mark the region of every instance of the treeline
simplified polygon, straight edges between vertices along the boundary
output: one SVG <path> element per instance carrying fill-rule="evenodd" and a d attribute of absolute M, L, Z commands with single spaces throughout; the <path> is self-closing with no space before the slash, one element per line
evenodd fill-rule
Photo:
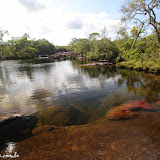
<path fill-rule="evenodd" d="M 105 36 L 105 29 L 104 29 L 101 36 L 100 35 L 99 33 L 94 33 L 90 34 L 88 39 L 75 39 L 77 38 L 72 39 L 72 40 L 69 45 L 71 51 L 71 48 L 75 53 L 79 54 L 80 57 L 83 57 L 90 60 L 108 59 L 112 60 L 110 61 L 115 61 L 117 56 L 118 56 L 119 52 L 118 48 L 117 47 L 114 42 L 110 41 L 112 40 L 108 38 Z"/>
<path fill-rule="evenodd" d="M 8 32 L 4 30 L 0 30 L 0 59 L 23 59 L 34 58 L 38 56 L 39 55 L 51 55 L 58 52 L 62 52 L 67 51 L 65 47 L 61 46 L 56 46 L 49 42 L 48 40 L 44 39 L 34 40 L 36 39 L 31 39 L 28 34 L 25 33 L 23 36 L 19 37 L 14 37 L 6 42 L 3 41 L 3 36 L 6 34 L 8 34 Z"/>
<path fill-rule="evenodd" d="M 111 38 L 108 38 L 104 36 L 100 36 L 100 34 L 98 33 L 91 33 L 88 39 L 79 39 L 75 38 L 70 42 L 69 47 L 70 51 L 72 49 L 75 53 L 79 54 L 79 55 L 91 60 L 108 59 L 113 60 L 119 62 L 124 61 L 135 58 L 137 59 L 141 57 L 147 57 L 155 59 L 155 56 L 159 55 L 159 47 L 157 37 L 154 31 L 149 35 L 147 36 L 139 36 L 136 43 L 132 49 L 131 48 L 134 42 L 136 34 L 138 33 L 139 28 L 134 26 L 129 34 L 125 28 L 121 28 L 117 33 L 117 36 L 115 40 L 111 40 Z M 160 26 L 158 29 L 160 33 Z"/>
<path fill-rule="evenodd" d="M 53 54 L 55 51 L 55 46 L 51 43 L 49 42 L 45 39 L 38 39 L 40 40 L 31 39 L 28 34 L 25 34 L 21 37 L 14 37 L 6 42 L 2 42 L 2 40 L 1 39 L 0 48 L 0 57 L 6 59 L 19 59 L 34 58 L 35 56 L 42 55 L 46 55 Z"/>

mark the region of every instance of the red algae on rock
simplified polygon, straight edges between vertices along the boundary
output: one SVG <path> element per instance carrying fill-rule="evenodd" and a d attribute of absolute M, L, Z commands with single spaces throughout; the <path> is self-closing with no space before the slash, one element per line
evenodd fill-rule
<path fill-rule="evenodd" d="M 113 120 L 123 120 L 135 118 L 140 115 L 140 112 L 138 111 L 151 111 L 155 109 L 152 106 L 145 102 L 145 100 L 140 100 L 138 101 L 130 101 L 119 106 L 115 107 L 108 111 L 106 115 L 108 119 Z"/>
<path fill-rule="evenodd" d="M 160 97 L 159 97 L 155 100 L 157 101 L 156 104 L 159 105 L 160 105 Z"/>
<path fill-rule="evenodd" d="M 158 102 L 157 100 L 157 105 L 160 105 L 160 99 Z"/>

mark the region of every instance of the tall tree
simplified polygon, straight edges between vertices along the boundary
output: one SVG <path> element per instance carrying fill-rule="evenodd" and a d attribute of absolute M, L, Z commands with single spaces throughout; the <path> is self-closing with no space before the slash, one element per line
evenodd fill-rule
<path fill-rule="evenodd" d="M 4 46 L 5 45 L 3 41 L 3 38 L 5 34 L 8 34 L 8 31 L 6 30 L 0 29 L 0 57 L 4 57 L 3 58 L 5 57 L 4 52 L 5 49 Z"/>
<path fill-rule="evenodd" d="M 54 53 L 55 51 L 55 46 L 47 40 L 45 39 L 40 39 L 36 41 L 35 41 L 33 45 L 34 45 L 34 46 L 37 50 L 37 55 L 50 55 Z"/>
<path fill-rule="evenodd" d="M 129 0 L 122 6 L 121 10 L 124 15 L 124 16 L 123 20 L 127 21 L 127 20 L 131 21 L 132 20 L 136 20 L 142 24 L 142 25 L 144 24 L 148 25 L 152 25 L 156 33 L 159 45 L 159 52 L 160 50 L 160 35 L 158 31 L 158 25 L 159 23 L 157 21 L 156 10 L 159 10 L 160 8 L 160 0 Z"/>
<path fill-rule="evenodd" d="M 134 40 L 132 44 L 131 49 L 132 50 L 134 46 L 135 45 L 137 40 L 139 36 L 142 32 L 142 29 L 144 25 L 144 24 L 143 22 L 139 30 L 138 27 L 133 27 L 131 30 L 131 31 L 134 36 L 133 35 Z"/>
<path fill-rule="evenodd" d="M 95 40 L 101 35 L 99 33 L 95 32 L 93 34 L 92 32 L 89 36 L 90 41 L 91 40 L 95 39 Z"/>

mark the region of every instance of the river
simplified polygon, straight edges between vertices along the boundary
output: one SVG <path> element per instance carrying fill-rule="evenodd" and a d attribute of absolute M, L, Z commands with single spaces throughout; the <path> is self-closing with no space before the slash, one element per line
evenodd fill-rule
<path fill-rule="evenodd" d="M 47 60 L 15 60 L 13 61 L 0 61 L 0 120 L 5 122 L 0 125 L 0 144 L 2 149 L 5 143 L 6 144 L 13 142 L 20 141 L 31 136 L 31 132 L 34 128 L 46 125 L 65 126 L 87 124 L 103 117 L 109 109 L 131 100 L 139 100 L 144 99 L 148 100 L 156 98 L 160 96 L 160 80 L 158 76 L 125 69 L 118 69 L 115 67 L 82 67 L 79 65 L 86 62 L 74 61 L 68 61 L 54 62 Z M 14 115 L 22 115 L 22 118 L 17 118 L 13 121 L 3 121 Z"/>

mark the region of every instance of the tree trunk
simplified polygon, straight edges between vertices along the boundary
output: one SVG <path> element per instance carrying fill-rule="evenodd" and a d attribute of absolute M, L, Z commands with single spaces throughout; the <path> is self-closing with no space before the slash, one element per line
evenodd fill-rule
<path fill-rule="evenodd" d="M 153 25 L 154 28 L 156 32 L 159 45 L 159 54 L 160 52 L 160 35 L 158 31 L 157 26 L 155 26 Z"/>
<path fill-rule="evenodd" d="M 159 31 L 157 35 L 159 46 L 159 55 L 160 53 L 160 38 Z"/>
<path fill-rule="evenodd" d="M 139 36 L 142 31 L 142 29 L 144 25 L 144 23 L 142 23 L 142 25 L 136 37 L 137 38 L 135 38 L 130 50 L 132 50 L 135 45 L 137 40 Z"/>

